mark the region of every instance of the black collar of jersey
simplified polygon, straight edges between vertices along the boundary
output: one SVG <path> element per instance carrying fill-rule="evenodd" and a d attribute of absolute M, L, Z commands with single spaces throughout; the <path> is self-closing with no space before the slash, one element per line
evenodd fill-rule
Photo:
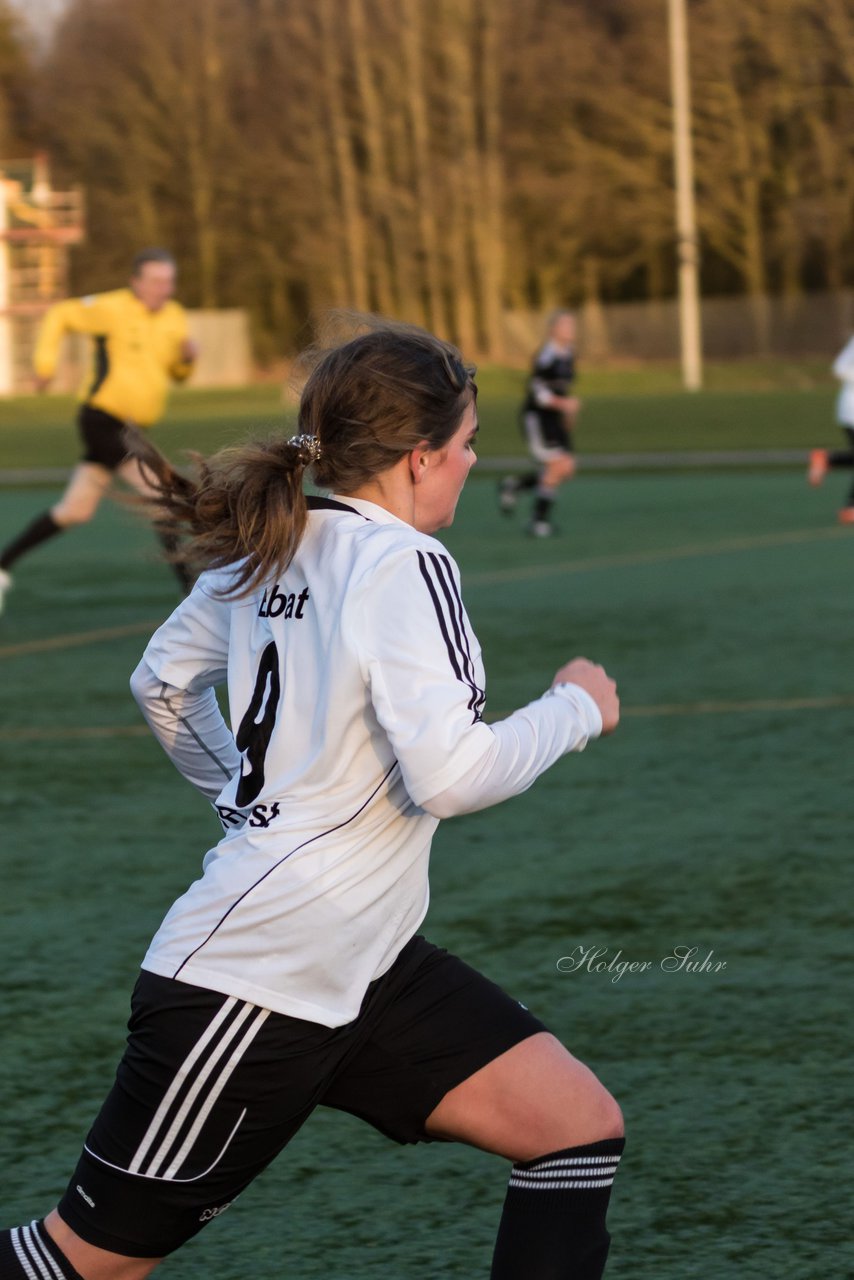
<path fill-rule="evenodd" d="M 337 500 L 331 498 L 309 495 L 307 498 L 307 506 L 309 510 L 337 510 L 359 515 L 370 523 L 370 518 L 350 506 Z"/>

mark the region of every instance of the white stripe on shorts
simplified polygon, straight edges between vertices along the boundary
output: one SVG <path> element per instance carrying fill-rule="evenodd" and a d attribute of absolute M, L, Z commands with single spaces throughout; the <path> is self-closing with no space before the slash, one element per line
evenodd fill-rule
<path fill-rule="evenodd" d="M 128 1167 L 128 1173 L 173 1180 L 189 1154 L 222 1091 L 269 1015 L 269 1010 L 229 996 L 178 1069 L 163 1097 Z M 173 1115 L 173 1109 L 182 1089 L 188 1090 Z"/>
<path fill-rule="evenodd" d="M 529 410 L 524 415 L 524 424 L 525 434 L 531 456 L 538 462 L 545 463 L 555 458 L 565 455 L 567 450 L 559 444 L 548 443 L 545 439 L 539 414 Z"/>
<path fill-rule="evenodd" d="M 140 1167 L 176 1095 L 196 1062 L 225 1019 L 238 1002 L 235 997 L 229 997 L 219 1011 L 180 1068 L 157 1110 L 141 1143 L 128 1167 L 128 1171 L 132 1173 L 140 1172 Z"/>
<path fill-rule="evenodd" d="M 200 1098 L 209 1078 L 239 1032 L 241 1027 L 256 1006 L 244 1002 L 233 1021 L 227 1028 L 212 1049 L 205 1063 L 200 1066 L 195 1080 L 178 1110 L 156 1152 L 142 1172 L 150 1176 L 164 1176 L 161 1172 L 162 1167 L 167 1160 L 180 1132 Z"/>
<path fill-rule="evenodd" d="M 271 1011 L 258 1007 L 256 1016 L 208 1093 L 205 1102 L 200 1109 L 184 1142 L 170 1165 L 162 1176 L 166 1179 L 173 1179 L 186 1158 L 216 1101 L 245 1052 L 260 1030 Z"/>

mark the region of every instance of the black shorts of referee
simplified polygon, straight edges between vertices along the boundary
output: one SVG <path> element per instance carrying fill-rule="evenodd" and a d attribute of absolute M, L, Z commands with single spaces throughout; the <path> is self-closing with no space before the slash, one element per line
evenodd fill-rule
<path fill-rule="evenodd" d="M 91 1244 L 130 1257 L 162 1257 L 172 1252 L 221 1214 L 287 1144 L 317 1105 L 353 1113 L 399 1144 L 431 1141 L 424 1123 L 447 1092 L 520 1041 L 546 1029 L 523 1005 L 457 958 L 416 935 L 387 972 L 369 986 L 356 1020 L 337 1029 L 283 1015 L 239 999 L 142 971 L 134 993 L 128 1045 L 113 1088 L 95 1122 L 58 1211 L 74 1232 Z"/>
<path fill-rule="evenodd" d="M 116 471 L 127 457 L 128 452 L 125 435 L 129 424 L 122 420 L 104 411 L 84 403 L 80 405 L 77 417 L 77 424 L 83 447 L 82 461 L 97 464 L 112 472 Z"/>

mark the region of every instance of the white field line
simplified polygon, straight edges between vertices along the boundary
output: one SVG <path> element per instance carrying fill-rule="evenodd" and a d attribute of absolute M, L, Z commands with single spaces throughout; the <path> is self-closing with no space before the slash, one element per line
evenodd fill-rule
<path fill-rule="evenodd" d="M 129 726 L 93 726 L 4 728 L 0 729 L 0 742 L 19 742 L 74 740 L 151 737 L 151 732 L 146 724 Z"/>
<path fill-rule="evenodd" d="M 0 659 L 83 646 L 139 634 L 151 634 L 161 625 L 163 618 L 82 632 L 61 634 L 56 636 L 30 640 L 0 647 Z"/>
<path fill-rule="evenodd" d="M 751 538 L 728 539 L 706 544 L 687 544 L 664 550 L 597 556 L 548 564 L 523 566 L 517 569 L 498 569 L 463 575 L 464 586 L 531 580 L 575 573 L 659 563 L 691 558 L 698 558 L 766 548 L 772 548 L 826 540 L 836 540 L 851 535 L 848 529 L 831 527 L 827 529 L 805 530 L 757 535 Z"/>
<path fill-rule="evenodd" d="M 752 538 L 728 539 L 708 544 L 689 544 L 660 551 L 639 552 L 566 561 L 549 564 L 524 566 L 517 569 L 491 570 L 465 575 L 465 586 L 480 586 L 507 582 L 533 580 L 567 574 L 666 562 L 695 557 L 702 557 L 826 540 L 833 540 L 851 536 L 847 529 L 829 528 L 758 535 Z M 0 646 L 0 659 L 83 646 L 133 635 L 151 633 L 161 624 L 162 618 L 84 632 L 70 633 Z"/>

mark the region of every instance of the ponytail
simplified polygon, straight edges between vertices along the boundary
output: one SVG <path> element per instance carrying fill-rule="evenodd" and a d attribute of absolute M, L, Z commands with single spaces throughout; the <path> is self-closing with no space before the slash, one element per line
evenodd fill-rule
<path fill-rule="evenodd" d="M 294 557 L 308 520 L 302 478 L 310 465 L 316 486 L 345 495 L 354 493 L 424 443 L 432 450 L 443 449 L 459 428 L 464 410 L 477 397 L 473 366 L 466 363 L 457 348 L 417 327 L 351 313 L 332 313 L 362 331 L 355 338 L 327 349 L 321 345 L 306 353 L 303 367 L 309 371 L 300 397 L 299 434 L 286 440 L 274 438 L 222 450 L 209 459 L 195 456 L 199 477 L 194 481 L 178 473 L 138 431 L 127 440 L 129 454 L 138 460 L 156 491 L 156 519 L 165 532 L 184 530 L 187 542 L 176 555 L 189 559 L 194 569 L 234 566 L 234 576 L 226 594 L 246 596 L 271 577 L 282 575 Z"/>
<path fill-rule="evenodd" d="M 263 580 L 283 574 L 295 554 L 307 522 L 307 507 L 302 485 L 304 470 L 320 455 L 316 437 L 304 435 L 288 439 L 274 438 L 226 448 L 207 459 L 197 454 L 191 455 L 199 471 L 195 481 L 177 472 L 148 439 L 135 436 L 131 450 L 156 493 L 158 526 L 184 532 L 185 538 L 178 555 L 196 568 L 217 568 L 234 565 L 236 570 L 227 594 L 242 596 L 250 594 Z"/>

